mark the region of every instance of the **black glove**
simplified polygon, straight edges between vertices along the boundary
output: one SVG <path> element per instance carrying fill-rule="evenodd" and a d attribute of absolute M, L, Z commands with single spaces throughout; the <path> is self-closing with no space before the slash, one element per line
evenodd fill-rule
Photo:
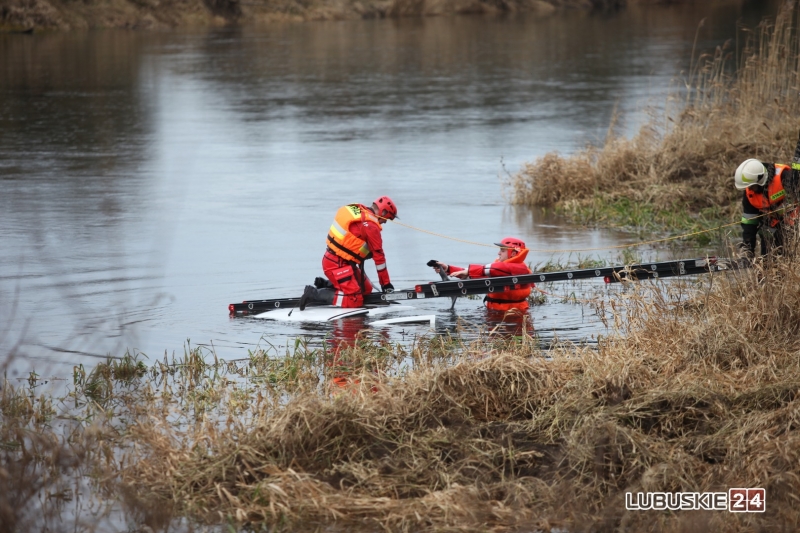
<path fill-rule="evenodd" d="M 320 277 L 316 277 L 314 282 L 314 286 L 318 289 L 327 288 L 333 288 L 333 286 L 330 281 L 326 278 Z"/>
<path fill-rule="evenodd" d="M 437 267 L 439 262 L 436 260 L 429 260 L 426 265 L 430 267 Z"/>
<path fill-rule="evenodd" d="M 394 292 L 394 288 L 392 284 L 391 283 L 387 283 L 387 284 L 381 286 L 382 291 L 386 293 L 390 293 Z"/>

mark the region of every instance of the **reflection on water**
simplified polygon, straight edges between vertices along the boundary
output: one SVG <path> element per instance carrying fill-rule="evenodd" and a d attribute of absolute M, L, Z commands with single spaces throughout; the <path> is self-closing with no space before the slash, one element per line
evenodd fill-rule
<path fill-rule="evenodd" d="M 396 288 L 433 279 L 425 263 L 432 258 L 467 264 L 491 260 L 497 238 L 516 234 L 531 246 L 533 264 L 551 259 L 553 251 L 592 247 L 600 258 L 614 257 L 605 247 L 638 240 L 630 234 L 565 227 L 560 221 L 507 208 L 501 184 L 506 174 L 550 150 L 569 152 L 604 137 L 616 106 L 625 115 L 624 132 L 634 132 L 648 103 L 662 106 L 672 79 L 687 67 L 696 32 L 701 50 L 733 37 L 737 19 L 752 26 L 778 2 L 731 3 L 638 7 L 602 16 L 570 13 L 545 19 L 472 17 L 293 24 L 196 32 L 144 33 L 121 31 L 32 35 L 0 35 L 0 315 L 0 352 L 17 356 L 16 370 L 62 363 L 68 367 L 132 349 L 157 358 L 166 350 L 180 352 L 187 338 L 233 360 L 264 341 L 282 346 L 299 334 L 321 339 L 332 330 L 227 318 L 227 303 L 249 299 L 296 295 L 319 274 L 325 232 L 338 205 L 388 194 L 399 204 L 401 221 L 425 232 L 390 224 L 384 233 L 389 269 Z M 601 326 L 583 307 L 550 301 L 532 310 L 536 332 L 557 331 L 571 339 L 590 339 Z M 461 299 L 455 308 L 460 320 L 479 325 L 486 319 L 478 301 Z M 449 301 L 420 303 L 420 314 L 438 313 L 447 325 Z M 405 329 L 387 328 L 390 338 L 403 341 Z"/>

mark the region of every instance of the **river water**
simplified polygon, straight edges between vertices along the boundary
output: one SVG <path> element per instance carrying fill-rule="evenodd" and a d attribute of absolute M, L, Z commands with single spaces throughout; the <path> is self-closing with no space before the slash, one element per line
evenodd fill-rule
<path fill-rule="evenodd" d="M 389 195 L 397 202 L 403 226 L 388 224 L 383 235 L 393 284 L 399 288 L 438 278 L 425 264 L 431 258 L 457 264 L 489 262 L 497 251 L 488 245 L 509 234 L 528 242 L 531 263 L 587 257 L 611 260 L 618 254 L 608 246 L 636 242 L 637 237 L 619 232 L 571 227 L 546 214 L 510 208 L 504 183 L 522 164 L 553 150 L 566 154 L 604 138 L 616 108 L 622 119 L 620 131 L 630 136 L 645 119 L 648 106 L 659 110 L 689 64 L 693 47 L 707 51 L 736 35 L 737 21 L 751 26 L 776 11 L 777 2 L 700 2 L 696 5 L 636 7 L 608 14 L 573 12 L 547 17 L 474 17 L 328 22 L 149 33 L 118 31 L 0 36 L 0 359 L 11 357 L 10 376 L 34 370 L 62 374 L 76 364 L 92 365 L 106 357 L 136 350 L 152 358 L 183 351 L 185 344 L 212 346 L 220 358 L 235 359 L 259 345 L 283 348 L 299 335 L 331 336 L 331 328 L 228 318 L 227 304 L 248 299 L 295 296 L 320 273 L 327 229 L 338 206 Z M 590 340 L 605 329 L 590 309 L 552 299 L 531 312 L 542 338 Z M 448 314 L 449 301 L 433 300 L 417 305 L 422 314 L 439 313 L 446 330 L 461 320 L 478 327 L 484 317 L 480 301 L 464 299 Z M 426 327 L 390 327 L 383 334 L 398 343 L 429 332 Z M 577 253 L 546 251 L 597 248 Z"/>

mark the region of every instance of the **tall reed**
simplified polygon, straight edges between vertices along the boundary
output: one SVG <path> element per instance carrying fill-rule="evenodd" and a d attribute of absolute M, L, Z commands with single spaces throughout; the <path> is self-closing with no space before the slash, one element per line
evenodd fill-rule
<path fill-rule="evenodd" d="M 680 227 L 681 221 L 669 218 L 674 212 L 685 213 L 694 218 L 705 216 L 730 221 L 738 211 L 738 193 L 733 186 L 733 172 L 741 161 L 751 157 L 772 162 L 788 162 L 792 156 L 800 127 L 800 42 L 795 24 L 798 14 L 795 2 L 785 2 L 773 24 L 765 21 L 754 32 L 742 28 L 736 43 L 730 42 L 694 59 L 684 82 L 674 87 L 664 115 L 654 115 L 631 140 L 614 136 L 612 126 L 603 146 L 590 146 L 569 156 L 550 153 L 525 166 L 510 182 L 513 203 L 531 206 L 554 206 L 584 221 L 636 225 L 635 218 L 613 210 L 626 200 L 632 206 L 648 206 L 650 219 Z"/>

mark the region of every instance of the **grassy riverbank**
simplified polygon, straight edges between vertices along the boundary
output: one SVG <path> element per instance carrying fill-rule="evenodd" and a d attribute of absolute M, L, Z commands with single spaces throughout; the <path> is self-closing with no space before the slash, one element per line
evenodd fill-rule
<path fill-rule="evenodd" d="M 358 19 L 367 18 L 387 18 L 475 14 L 529 13 L 547 15 L 565 9 L 600 10 L 617 9 L 630 4 L 655 3 L 685 3 L 693 0 L 256 0 L 109 0 L 76 2 L 68 0 L 0 0 L 0 31 L 19 31 L 49 29 L 124 28 L 146 29 L 284 21 Z M 716 0 L 732 2 L 737 0 Z"/>
<path fill-rule="evenodd" d="M 678 83 L 663 115 L 655 116 L 631 139 L 615 137 L 612 124 L 604 146 L 592 146 L 568 156 L 550 153 L 529 164 L 511 180 L 514 204 L 551 207 L 580 223 L 685 233 L 736 222 L 740 214 L 740 193 L 733 187 L 733 172 L 742 160 L 753 157 L 765 161 L 789 163 L 798 137 L 800 106 L 800 41 L 795 30 L 798 13 L 793 2 L 786 4 L 774 23 L 742 34 L 741 40 L 695 58 L 684 83 Z"/>
<path fill-rule="evenodd" d="M 258 352 L 243 361 L 208 363 L 194 350 L 180 359 L 144 365 L 134 357 L 99 366 L 87 374 L 77 367 L 72 391 L 63 404 L 49 397 L 36 398 L 35 381 L 14 387 L 4 382 L 0 403 L 0 520 L 23 532 L 47 517 L 54 528 L 75 492 L 76 475 L 105 500 L 122 502 L 130 522 L 160 531 L 180 517 L 192 524 L 229 524 L 232 530 L 309 531 L 524 531 L 556 529 L 574 531 L 785 531 L 800 527 L 795 495 L 800 493 L 800 358 L 800 266 L 796 261 L 780 260 L 745 271 L 702 277 L 696 285 L 677 285 L 665 292 L 643 283 L 597 305 L 613 332 L 594 347 L 558 346 L 545 354 L 529 336 L 515 341 L 485 339 L 466 345 L 444 337 L 424 341 L 407 350 L 366 339 L 337 358 L 299 342 L 284 353 Z M 766 514 L 704 511 L 625 511 L 625 492 L 724 492 L 733 487 L 765 487 Z M 344 367 L 352 385 L 340 389 L 330 381 Z M 90 530 L 100 521 L 97 514 L 80 517 L 81 530 Z"/>

